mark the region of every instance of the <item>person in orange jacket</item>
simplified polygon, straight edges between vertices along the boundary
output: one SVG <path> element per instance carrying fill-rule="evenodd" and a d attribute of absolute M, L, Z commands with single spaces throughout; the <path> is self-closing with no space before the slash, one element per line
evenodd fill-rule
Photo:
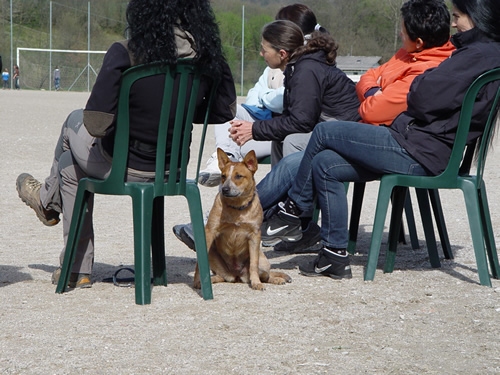
<path fill-rule="evenodd" d="M 428 69 L 438 66 L 442 61 L 448 58 L 455 49 L 449 40 L 449 22 L 445 16 L 427 17 L 429 12 L 415 7 L 430 6 L 424 2 L 407 1 L 401 8 L 401 37 L 403 46 L 388 62 L 376 68 L 371 69 L 364 73 L 357 84 L 356 89 L 360 103 L 359 112 L 362 118 L 362 122 L 377 125 L 390 125 L 396 116 L 407 109 L 407 96 L 412 80 Z"/>

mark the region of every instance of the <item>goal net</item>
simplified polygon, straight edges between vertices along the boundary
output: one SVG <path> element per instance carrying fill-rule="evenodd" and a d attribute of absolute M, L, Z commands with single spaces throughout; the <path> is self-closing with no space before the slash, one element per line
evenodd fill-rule
<path fill-rule="evenodd" d="M 90 91 L 94 84 L 98 73 L 101 68 L 103 59 L 106 51 L 65 50 L 51 49 L 25 48 L 17 48 L 17 62 L 20 72 L 20 87 L 26 89 L 51 90 L 55 90 L 54 79 L 54 71 L 58 66 L 60 73 L 60 89 L 68 91 Z"/>

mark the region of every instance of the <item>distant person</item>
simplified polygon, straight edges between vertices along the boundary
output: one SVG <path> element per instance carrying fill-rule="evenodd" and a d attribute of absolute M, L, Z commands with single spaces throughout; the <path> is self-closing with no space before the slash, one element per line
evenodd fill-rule
<path fill-rule="evenodd" d="M 6 67 L 2 73 L 3 87 L 3 89 L 7 89 L 10 88 L 9 81 L 10 75 L 7 68 Z"/>
<path fill-rule="evenodd" d="M 14 65 L 14 76 L 13 74 L 14 88 L 17 90 L 21 89 L 20 88 L 19 80 L 20 78 L 20 74 L 19 67 L 16 65 Z"/>
<path fill-rule="evenodd" d="M 56 91 L 60 90 L 60 71 L 58 67 L 57 65 L 54 71 L 54 86 Z"/>

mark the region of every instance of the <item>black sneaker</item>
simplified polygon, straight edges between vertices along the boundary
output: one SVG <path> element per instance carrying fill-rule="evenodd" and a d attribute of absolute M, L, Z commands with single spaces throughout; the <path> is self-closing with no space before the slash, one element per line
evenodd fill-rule
<path fill-rule="evenodd" d="M 302 231 L 302 237 L 299 241 L 291 242 L 284 240 L 278 243 L 274 247 L 274 251 L 297 253 L 316 253 L 320 251 L 324 246 L 320 243 L 321 238 L 320 233 L 320 228 L 315 222 L 311 221 L 305 230 Z"/>
<path fill-rule="evenodd" d="M 348 255 L 344 256 L 336 254 L 325 249 L 322 249 L 314 261 L 304 266 L 299 266 L 299 271 L 301 275 L 314 277 L 319 276 L 328 276 L 334 279 L 341 279 L 345 278 L 348 279 L 352 278 L 352 274 Z"/>
<path fill-rule="evenodd" d="M 173 232 L 178 239 L 189 247 L 190 249 L 195 250 L 194 233 L 193 235 L 192 224 L 190 223 L 188 224 L 175 225 L 173 228 Z"/>
<path fill-rule="evenodd" d="M 288 213 L 283 209 L 282 203 L 280 203 L 280 210 L 268 218 L 263 224 L 261 228 L 261 241 L 268 246 L 278 243 L 279 241 L 286 240 L 290 242 L 297 241 L 302 238 L 301 221 L 299 217 Z"/>

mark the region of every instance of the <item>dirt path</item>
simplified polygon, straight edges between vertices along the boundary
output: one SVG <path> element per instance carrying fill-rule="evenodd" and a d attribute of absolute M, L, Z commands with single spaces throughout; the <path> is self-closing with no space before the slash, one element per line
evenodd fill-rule
<path fill-rule="evenodd" d="M 62 227 L 45 228 L 17 196 L 14 183 L 17 175 L 26 171 L 43 180 L 50 167 L 53 149 L 62 123 L 71 110 L 85 105 L 87 94 L 58 92 L 0 91 L 0 129 L 2 153 L 0 189 L 1 216 L 0 229 L 0 374 L 496 374 L 500 373 L 500 280 L 493 280 L 493 288 L 479 286 L 469 229 L 461 192 L 444 192 L 442 199 L 455 258 L 451 261 L 442 260 L 441 270 L 430 267 L 416 207 L 421 250 L 413 251 L 409 245 L 400 245 L 394 273 L 385 275 L 379 267 L 373 282 L 363 282 L 363 276 L 378 184 L 368 183 L 361 223 L 358 253 L 352 257 L 353 280 L 335 281 L 328 278 L 306 278 L 298 274 L 297 265 L 311 260 L 314 255 L 284 255 L 265 250 L 273 266 L 292 275 L 293 283 L 283 286 L 269 286 L 265 292 L 257 292 L 242 284 L 214 284 L 214 301 L 205 301 L 191 287 L 196 255 L 174 237 L 170 229 L 172 225 L 189 221 L 187 204 L 183 198 L 168 199 L 167 218 L 168 287 L 153 288 L 153 303 L 147 307 L 134 305 L 134 288 L 120 288 L 101 281 L 112 275 L 120 265 L 133 266 L 133 248 L 131 204 L 128 198 L 97 197 L 95 206 L 96 258 L 93 288 L 56 295 L 50 281 L 51 272 L 56 268 L 62 244 Z M 496 188 L 499 178 L 500 151 L 494 150 L 489 160 L 487 180 L 492 218 L 496 231 L 500 231 L 500 197 Z M 214 189 L 202 188 L 204 210 L 208 210 L 216 193 Z M 213 151 L 213 137 L 209 135 L 205 155 Z M 263 165 L 258 174 L 260 179 L 270 168 Z"/>

